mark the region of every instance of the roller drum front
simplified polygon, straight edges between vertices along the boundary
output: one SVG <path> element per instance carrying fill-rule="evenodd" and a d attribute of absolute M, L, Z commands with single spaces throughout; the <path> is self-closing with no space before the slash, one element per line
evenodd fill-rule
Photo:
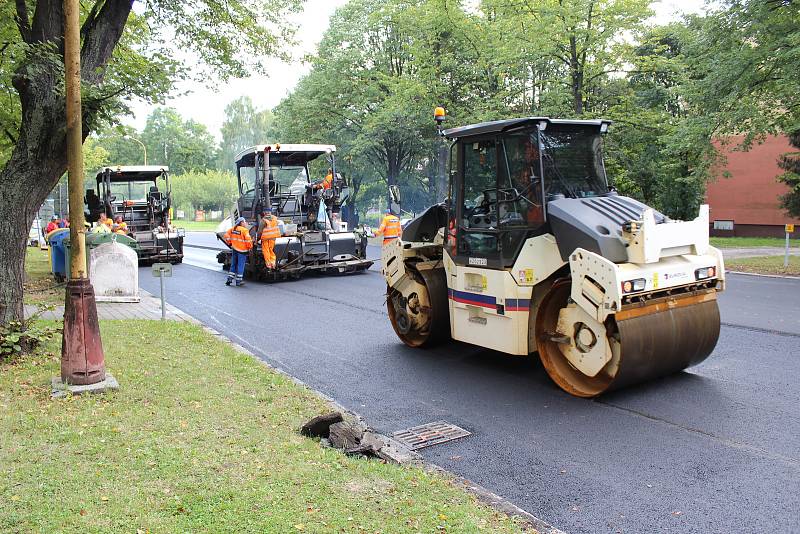
<path fill-rule="evenodd" d="M 619 370 L 608 390 L 616 389 L 672 374 L 702 362 L 711 354 L 717 343 L 720 331 L 720 318 L 716 295 L 711 292 L 710 297 L 702 301 L 617 321 L 617 326 L 622 346 Z"/>
<path fill-rule="evenodd" d="M 536 322 L 537 345 L 540 358 L 548 374 L 562 389 L 576 396 L 591 397 L 613 390 L 672 374 L 704 361 L 713 351 L 720 333 L 720 319 L 715 290 L 709 290 L 686 296 L 663 298 L 644 305 L 633 305 L 620 311 L 615 318 L 606 321 L 607 339 L 614 358 L 594 377 L 583 374 L 568 361 L 560 347 L 564 340 L 555 335 L 559 312 L 568 302 L 570 281 L 564 280 L 555 284 L 542 303 Z"/>

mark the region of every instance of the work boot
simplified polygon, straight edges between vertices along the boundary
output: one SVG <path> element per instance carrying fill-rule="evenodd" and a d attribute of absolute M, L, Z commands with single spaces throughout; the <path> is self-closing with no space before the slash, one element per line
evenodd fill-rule
<path fill-rule="evenodd" d="M 230 286 L 232 282 L 232 280 L 231 278 L 227 278 L 225 284 L 226 286 Z"/>

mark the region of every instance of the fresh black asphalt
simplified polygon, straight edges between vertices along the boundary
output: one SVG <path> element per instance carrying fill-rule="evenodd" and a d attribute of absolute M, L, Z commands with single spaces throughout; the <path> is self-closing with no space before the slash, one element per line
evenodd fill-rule
<path fill-rule="evenodd" d="M 570 532 L 800 532 L 800 281 L 729 274 L 728 288 L 720 300 L 723 324 L 719 345 L 712 356 L 701 365 L 668 378 L 607 395 L 593 401 L 571 397 L 553 386 L 536 358 L 514 357 L 455 342 L 429 350 L 413 350 L 399 343 L 385 313 L 385 283 L 379 273 L 318 277 L 277 284 L 248 283 L 244 288 L 225 287 L 223 273 L 183 264 L 168 281 L 168 301 L 249 349 L 270 364 L 294 376 L 364 416 L 372 426 L 384 433 L 442 419 L 471 430 L 469 438 L 421 450 L 427 459 L 492 490 L 558 528 Z M 139 284 L 155 294 L 158 290 L 157 281 L 143 268 Z"/>

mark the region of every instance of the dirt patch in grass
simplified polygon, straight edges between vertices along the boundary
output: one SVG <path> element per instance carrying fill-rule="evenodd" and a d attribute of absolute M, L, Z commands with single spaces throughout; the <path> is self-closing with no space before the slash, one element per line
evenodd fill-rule
<path fill-rule="evenodd" d="M 49 399 L 49 378 L 58 373 L 59 337 L 46 344 L 46 352 L 0 367 L 0 525 L 9 532 L 197 532 L 518 532 L 518 524 L 486 507 L 442 476 L 378 461 L 352 458 L 299 435 L 297 428 L 310 417 L 330 409 L 321 398 L 216 339 L 195 325 L 175 322 L 141 321 L 103 321 L 101 325 L 107 365 L 122 386 L 115 394 Z"/>
<path fill-rule="evenodd" d="M 784 268 L 784 256 L 763 256 L 757 257 L 732 259 L 726 260 L 725 265 L 726 270 L 747 272 L 761 274 L 785 275 L 790 276 L 800 276 L 800 256 L 790 256 L 788 267 Z"/>

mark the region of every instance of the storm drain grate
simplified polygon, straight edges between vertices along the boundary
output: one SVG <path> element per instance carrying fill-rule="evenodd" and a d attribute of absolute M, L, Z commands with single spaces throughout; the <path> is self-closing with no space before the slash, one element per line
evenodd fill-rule
<path fill-rule="evenodd" d="M 393 433 L 392 437 L 397 440 L 408 446 L 411 450 L 415 450 L 447 442 L 464 437 L 469 436 L 470 432 L 462 428 L 444 421 L 436 421 Z"/>

